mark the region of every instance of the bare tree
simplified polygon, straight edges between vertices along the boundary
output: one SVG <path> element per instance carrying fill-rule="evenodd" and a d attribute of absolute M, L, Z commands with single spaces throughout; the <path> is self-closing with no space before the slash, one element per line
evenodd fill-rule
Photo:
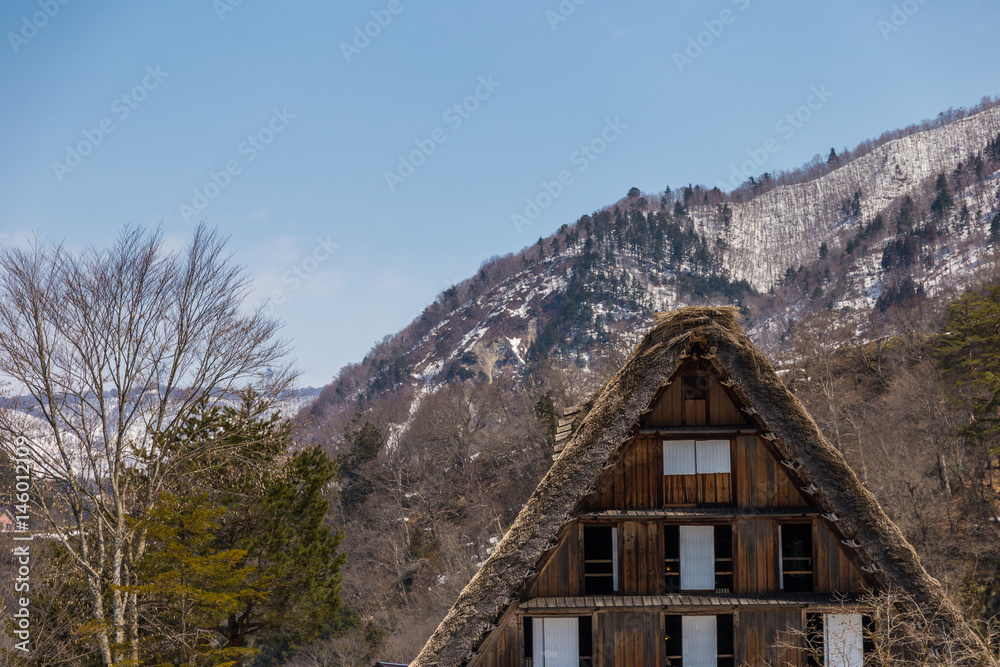
<path fill-rule="evenodd" d="M 867 594 L 855 603 L 841 605 L 839 612 L 846 614 L 864 613 L 867 618 L 863 632 L 864 650 L 864 664 L 873 667 L 900 667 L 918 665 L 936 665 L 940 667 L 975 666 L 990 667 L 997 665 L 1000 658 L 998 651 L 998 628 L 995 622 L 981 624 L 975 628 L 961 621 L 957 625 L 953 610 L 933 608 L 919 604 L 910 596 L 896 588 Z M 824 664 L 824 656 L 835 662 L 847 664 L 851 656 L 844 654 L 843 638 L 835 633 L 824 634 L 820 628 L 799 630 L 785 630 L 775 639 L 774 646 L 794 655 L 803 652 L 819 664 Z"/>
<path fill-rule="evenodd" d="M 31 440 L 37 482 L 46 485 L 40 496 L 40 515 L 59 539 L 89 590 L 92 627 L 105 665 L 138 659 L 138 615 L 135 595 L 124 592 L 134 582 L 133 566 L 145 551 L 145 535 L 134 519 L 141 518 L 177 475 L 181 464 L 210 453 L 201 449 L 179 450 L 165 436 L 197 406 L 230 401 L 238 391 L 252 389 L 271 400 L 287 388 L 295 375 L 283 361 L 288 345 L 276 337 L 279 325 L 260 310 L 245 315 L 240 309 L 251 285 L 245 273 L 224 251 L 226 239 L 199 225 L 190 244 L 181 252 L 166 252 L 161 233 L 126 227 L 111 248 L 72 252 L 46 241 L 36 241 L 27 249 L 9 248 L 0 255 L 0 375 L 11 381 L 6 409 L 0 411 L 0 433 L 6 438 L 26 437 Z"/>

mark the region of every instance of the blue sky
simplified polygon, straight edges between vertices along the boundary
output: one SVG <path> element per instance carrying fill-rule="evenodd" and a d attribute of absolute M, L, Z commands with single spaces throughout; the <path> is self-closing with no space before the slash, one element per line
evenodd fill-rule
<path fill-rule="evenodd" d="M 511 252 L 624 195 L 632 185 L 651 193 L 690 182 L 717 185 L 769 137 L 778 139 L 779 149 L 759 171 L 795 168 L 813 157 L 999 93 L 1000 5 L 980 0 L 841 0 L 837 2 L 714 0 L 710 2 L 563 0 L 510 0 L 502 3 L 413 0 L 316 1 L 212 0 L 149 1 L 8 0 L 0 6 L 0 155 L 0 243 L 16 243 L 32 232 L 77 246 L 108 244 L 124 223 L 161 224 L 171 245 L 181 245 L 201 218 L 231 235 L 231 249 L 256 280 L 255 301 L 273 296 L 306 384 L 325 385 L 343 364 L 360 360 L 374 342 L 408 324 L 441 290 L 475 272 L 486 257 Z M 573 177 L 529 225 L 511 221 L 564 170 Z M 789 136 L 775 124 L 807 102 L 817 89 L 812 116 Z"/>

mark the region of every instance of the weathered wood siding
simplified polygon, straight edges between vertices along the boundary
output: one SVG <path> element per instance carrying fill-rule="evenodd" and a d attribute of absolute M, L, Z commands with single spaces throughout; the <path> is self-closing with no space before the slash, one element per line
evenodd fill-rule
<path fill-rule="evenodd" d="M 823 520 L 817 520 L 814 530 L 814 551 L 816 555 L 815 574 L 815 591 L 822 593 L 857 593 L 863 590 L 862 573 L 858 567 L 854 556 L 840 541 Z"/>
<path fill-rule="evenodd" d="M 777 524 L 773 519 L 763 518 L 740 518 L 735 521 L 734 540 L 734 592 L 738 594 L 768 593 L 779 591 L 777 551 L 778 543 Z"/>
<path fill-rule="evenodd" d="M 708 505 L 728 505 L 732 503 L 732 474 L 722 474 L 676 475 L 663 476 L 664 491 L 663 506 Z"/>
<path fill-rule="evenodd" d="M 583 505 L 586 510 L 625 509 L 654 509 L 662 506 L 663 470 L 663 452 L 661 440 L 653 437 L 638 437 L 623 446 L 623 451 L 617 464 L 603 474 L 595 492 L 584 501 Z"/>
<path fill-rule="evenodd" d="M 620 583 L 621 593 L 625 595 L 653 595 L 662 593 L 664 575 L 663 537 L 660 528 L 662 523 L 655 521 L 623 521 L 620 528 L 619 540 L 622 568 Z"/>
<path fill-rule="evenodd" d="M 501 618 L 496 629 L 489 633 L 478 650 L 479 656 L 469 663 L 469 667 L 521 667 L 523 662 L 522 658 L 523 652 L 522 637 L 519 625 L 519 617 L 515 612 L 516 605 L 511 607 Z"/>
<path fill-rule="evenodd" d="M 735 564 L 734 587 L 736 593 L 768 593 L 781 591 L 778 562 L 780 556 L 778 534 L 779 522 L 773 519 L 752 517 L 736 519 L 734 537 Z M 818 593 L 857 593 L 863 591 L 863 577 L 852 552 L 846 549 L 824 520 L 814 519 L 813 524 L 813 551 L 814 591 Z"/>
<path fill-rule="evenodd" d="M 582 568 L 582 554 L 578 523 L 574 521 L 563 527 L 559 546 L 548 556 L 539 569 L 539 574 L 528 588 L 527 597 L 544 597 L 575 596 L 581 594 Z"/>
<path fill-rule="evenodd" d="M 663 634 L 661 630 L 661 617 L 658 612 L 640 613 L 611 612 L 597 615 L 597 621 L 595 627 L 594 660 L 595 667 L 663 667 Z"/>
<path fill-rule="evenodd" d="M 706 398 L 701 400 L 684 400 L 683 380 L 677 376 L 669 385 L 664 388 L 643 423 L 647 426 L 694 426 L 717 425 L 745 425 L 750 423 L 732 398 L 728 390 L 712 376 L 701 371 L 694 370 L 686 372 L 702 377 L 705 384 Z"/>
<path fill-rule="evenodd" d="M 788 610 L 748 611 L 739 611 L 734 627 L 734 634 L 737 665 L 764 666 L 789 666 L 796 667 L 803 664 L 802 650 L 791 648 L 789 644 L 796 645 L 799 636 L 795 635 L 803 630 L 803 612 L 797 609 Z"/>
<path fill-rule="evenodd" d="M 766 442 L 758 436 L 741 436 L 734 439 L 732 467 L 736 476 L 736 505 L 740 507 L 787 507 L 808 506 L 808 502 L 785 466 L 780 463 Z"/>

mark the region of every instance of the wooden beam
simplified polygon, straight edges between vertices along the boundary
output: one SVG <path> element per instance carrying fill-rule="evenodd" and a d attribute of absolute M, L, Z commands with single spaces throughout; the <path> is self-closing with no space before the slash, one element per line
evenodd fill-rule
<path fill-rule="evenodd" d="M 657 520 L 672 519 L 725 519 L 758 517 L 771 519 L 802 518 L 818 516 L 822 510 L 818 508 L 804 506 L 790 507 L 743 508 L 742 507 L 671 507 L 655 509 L 625 510 L 605 510 L 581 513 L 577 517 L 582 520 L 622 520 L 653 519 Z"/>
<path fill-rule="evenodd" d="M 755 426 L 741 425 L 719 425 L 717 426 L 669 426 L 643 427 L 636 430 L 639 435 L 648 435 L 670 437 L 676 437 L 684 435 L 704 436 L 708 435 L 715 436 L 733 437 L 741 435 L 755 435 L 760 433 L 760 429 Z"/>

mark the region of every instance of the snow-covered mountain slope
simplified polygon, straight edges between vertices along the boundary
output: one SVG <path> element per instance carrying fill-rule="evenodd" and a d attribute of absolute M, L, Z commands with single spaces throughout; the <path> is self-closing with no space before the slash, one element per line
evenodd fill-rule
<path fill-rule="evenodd" d="M 696 216 L 697 230 L 709 238 L 723 237 L 728 241 L 723 257 L 724 265 L 734 279 L 745 279 L 756 289 L 765 291 L 773 286 L 789 266 L 797 266 L 816 259 L 820 243 L 836 237 L 847 222 L 841 211 L 841 203 L 860 191 L 861 216 L 867 218 L 884 209 L 896 199 L 921 187 L 927 180 L 942 172 L 949 173 L 972 153 L 983 150 L 985 142 L 1000 133 L 1000 106 L 990 109 L 943 126 L 891 141 L 819 178 L 805 183 L 778 187 L 744 203 L 732 203 L 732 223 L 727 230 L 716 216 Z"/>
<path fill-rule="evenodd" d="M 962 289 L 993 250 L 1000 233 L 1000 105 L 991 101 L 969 116 L 963 110 L 883 137 L 794 172 L 759 177 L 729 193 L 700 186 L 643 194 L 633 187 L 625 198 L 559 229 L 557 233 L 517 253 L 487 260 L 476 275 L 445 291 L 408 327 L 378 344 L 360 363 L 346 366 L 306 413 L 309 430 L 325 441 L 338 418 L 379 402 L 393 439 L 402 433 L 427 396 L 449 382 L 491 383 L 505 374 L 522 379 L 527 371 L 553 364 L 587 373 L 593 364 L 628 346 L 647 328 L 656 311 L 697 303 L 735 303 L 743 309 L 750 334 L 767 349 L 775 350 L 793 321 L 824 310 L 857 325 L 860 336 L 869 316 L 917 299 Z"/>

